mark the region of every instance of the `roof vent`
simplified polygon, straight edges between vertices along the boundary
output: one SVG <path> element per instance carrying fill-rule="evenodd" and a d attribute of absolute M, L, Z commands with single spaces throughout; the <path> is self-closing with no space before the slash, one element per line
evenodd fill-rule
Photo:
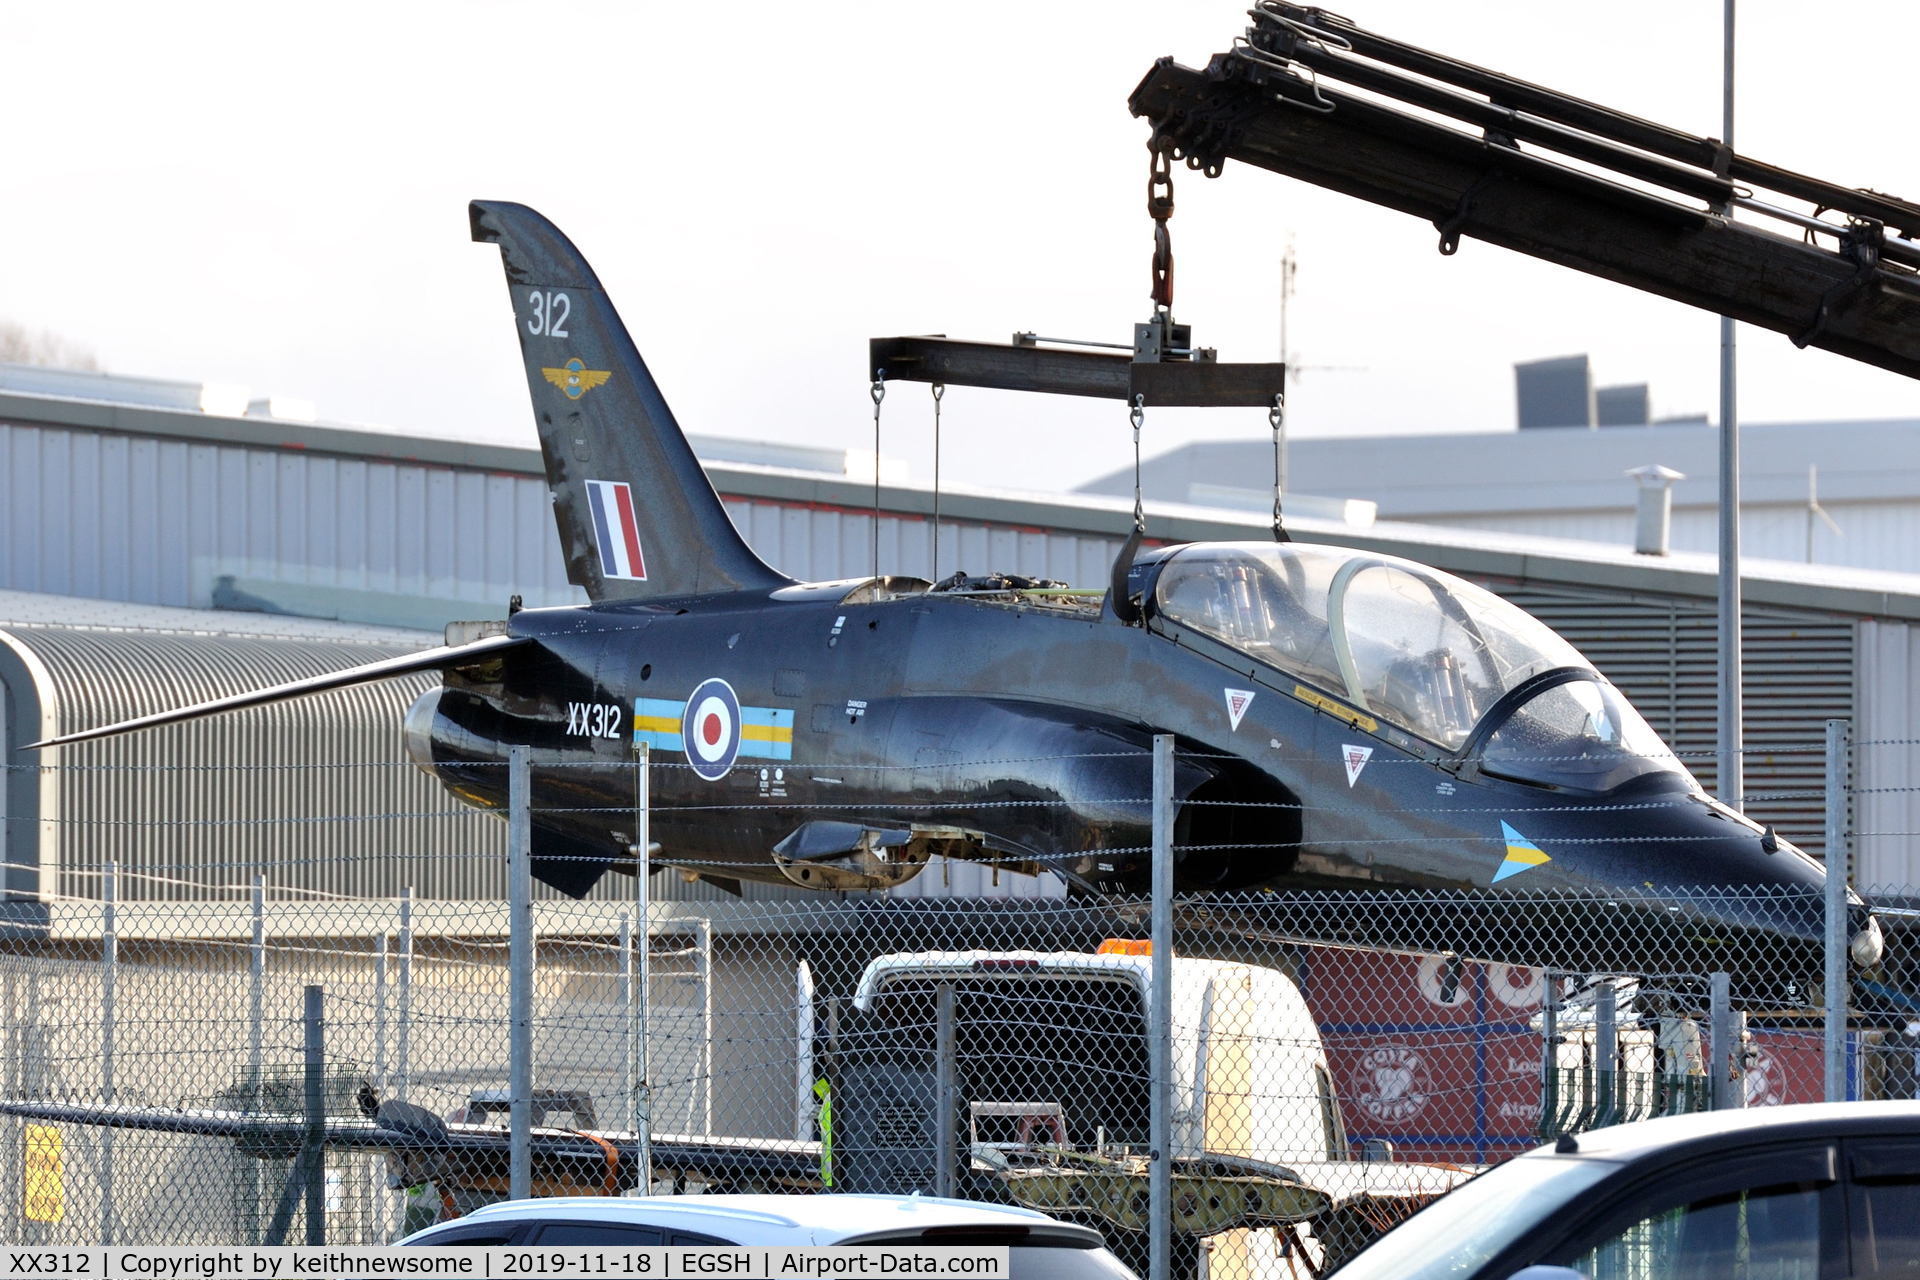
<path fill-rule="evenodd" d="M 239 417 L 246 413 L 250 397 L 249 390 L 245 385 L 217 382 L 206 382 L 200 388 L 196 403 L 201 412 L 212 416 Z"/>
<path fill-rule="evenodd" d="M 1638 490 L 1635 538 L 1635 550 L 1638 554 L 1664 556 L 1669 553 L 1671 513 L 1671 490 L 1674 482 L 1685 478 L 1684 474 L 1659 464 L 1648 464 L 1625 472 L 1635 480 Z"/>

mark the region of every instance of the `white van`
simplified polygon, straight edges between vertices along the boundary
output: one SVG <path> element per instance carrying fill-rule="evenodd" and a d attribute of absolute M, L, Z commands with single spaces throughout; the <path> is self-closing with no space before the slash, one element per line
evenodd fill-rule
<path fill-rule="evenodd" d="M 830 1161 L 835 1189 L 902 1193 L 918 1189 L 973 1198 L 1002 1198 L 1135 1232 L 1146 1230 L 1149 1121 L 1148 1019 L 1153 964 L 1143 942 L 1110 942 L 1097 951 L 933 951 L 885 954 L 866 965 L 854 994 L 853 1011 L 815 1052 L 831 1090 Z M 1294 982 L 1276 967 L 1177 955 L 1172 962 L 1173 1154 L 1175 1231 L 1196 1245 L 1208 1275 L 1285 1276 L 1298 1260 L 1345 1256 L 1375 1234 L 1369 1223 L 1394 1220 L 1468 1176 L 1452 1167 L 1357 1159 L 1349 1147 L 1319 1030 Z"/>

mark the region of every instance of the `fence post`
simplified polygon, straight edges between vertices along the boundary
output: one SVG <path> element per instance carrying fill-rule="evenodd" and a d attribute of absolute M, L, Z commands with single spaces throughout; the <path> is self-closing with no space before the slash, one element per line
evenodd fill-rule
<path fill-rule="evenodd" d="M 375 961 L 374 1026 L 374 1082 L 377 1089 L 384 1091 L 388 1084 L 387 1023 L 389 944 L 388 936 L 383 929 L 377 940 Z"/>
<path fill-rule="evenodd" d="M 1708 1065 L 1711 1109 L 1741 1109 L 1745 1104 L 1742 1024 L 1731 1007 L 1731 982 L 1729 973 L 1721 972 L 1710 975 L 1710 1055 Z"/>
<path fill-rule="evenodd" d="M 955 1195 L 955 1167 L 954 1158 L 957 1141 L 953 1072 L 955 1055 L 954 994 L 952 981 L 941 981 L 936 990 L 935 1106 L 936 1111 L 935 1192 L 937 1196 L 950 1198 Z"/>
<path fill-rule="evenodd" d="M 409 884 L 403 890 L 399 906 L 396 1031 L 394 1095 L 399 1100 L 407 1102 L 411 1083 L 412 982 L 415 951 L 413 916 L 413 886 Z"/>
<path fill-rule="evenodd" d="M 412 913 L 413 886 L 407 885 L 403 889 L 399 904 L 395 952 L 395 1036 L 392 1085 L 394 1099 L 407 1102 L 410 1089 L 411 1017 L 412 976 L 414 956 L 414 943 Z M 396 1236 L 404 1231 L 407 1218 L 406 1211 L 407 1197 L 396 1198 L 394 1209 L 394 1229 Z"/>
<path fill-rule="evenodd" d="M 12 966 L 0 967 L 0 1087 L 9 1098 L 25 1098 L 21 1079 L 25 1045 L 22 1026 L 17 1014 L 16 976 Z M 24 1204 L 24 1168 L 16 1171 L 11 1160 L 0 1164 L 0 1204 Z M 24 1134 L 20 1126 L 9 1123 L 0 1129 L 11 1145 L 14 1132 L 21 1131 L 21 1147 L 24 1148 Z"/>
<path fill-rule="evenodd" d="M 325 1108 L 324 1075 L 325 1064 L 324 987 L 309 984 L 304 990 L 304 1067 L 303 1072 L 306 1137 L 300 1156 L 306 1167 L 304 1183 L 306 1228 L 306 1244 L 325 1245 Z"/>
<path fill-rule="evenodd" d="M 508 860 L 509 942 L 509 1064 L 510 1148 L 509 1193 L 514 1200 L 531 1196 L 530 1136 L 532 1104 L 532 1075 L 531 1030 L 533 953 L 530 868 L 531 854 L 529 748 L 518 744 L 509 750 L 509 841 Z"/>
<path fill-rule="evenodd" d="M 1153 740 L 1152 774 L 1151 925 L 1151 962 L 1149 1044 L 1150 1105 L 1149 1280 L 1171 1280 L 1172 1152 L 1173 1069 L 1172 1045 L 1173 747 L 1173 735 L 1157 733 Z"/>
<path fill-rule="evenodd" d="M 619 920 L 616 945 L 618 953 L 618 989 L 622 1018 L 619 1029 L 623 1060 L 623 1068 L 621 1097 L 628 1107 L 627 1122 L 631 1128 L 635 1119 L 632 1109 L 637 1072 L 632 1031 L 636 1014 L 637 991 L 635 958 L 633 948 L 635 931 L 633 919 L 624 913 Z"/>
<path fill-rule="evenodd" d="M 19 1067 L 22 1096 L 30 1098 L 45 1098 L 49 1096 L 47 1032 L 42 1020 L 44 1009 L 41 991 L 41 976 L 37 969 L 28 969 L 25 974 L 26 987 L 22 1020 L 22 1050 Z M 31 1244 L 43 1243 L 51 1236 L 50 1224 L 29 1220 L 22 1224 L 21 1242 Z"/>
<path fill-rule="evenodd" d="M 1847 820 L 1850 725 L 1846 719 L 1829 719 L 1826 723 L 1826 854 L 1824 978 L 1824 1051 L 1825 1101 L 1845 1101 L 1847 1096 L 1848 949 L 1846 892 L 1850 862 L 1850 832 Z"/>
<path fill-rule="evenodd" d="M 1619 1060 L 1617 1029 L 1617 994 L 1614 981 L 1607 979 L 1595 983 L 1595 1039 L 1594 1048 L 1595 1118 L 1593 1126 L 1598 1129 L 1621 1121 L 1618 1070 Z"/>
<path fill-rule="evenodd" d="M 1541 1123 L 1538 1134 L 1542 1139 L 1559 1137 L 1559 1111 L 1560 1101 L 1558 1012 L 1560 1000 L 1559 975 L 1551 968 L 1543 971 L 1544 995 L 1541 1012 L 1541 1024 L 1543 1043 Z"/>
<path fill-rule="evenodd" d="M 324 987 L 308 984 L 304 989 L 303 1018 L 303 1136 L 262 1241 L 267 1246 L 285 1245 L 297 1203 L 305 1200 L 306 1244 L 325 1244 L 325 1132 L 326 1126 L 324 1080 L 325 1048 L 324 1013 Z"/>
<path fill-rule="evenodd" d="M 631 1107 L 638 1154 L 638 1191 L 642 1196 L 652 1193 L 650 1061 L 647 1037 L 651 987 L 650 820 L 650 743 L 636 743 L 635 809 L 636 813 L 636 855 L 639 861 L 635 877 L 635 910 L 637 926 L 637 998 L 633 1028 L 634 1083 Z"/>
<path fill-rule="evenodd" d="M 265 876 L 257 872 L 253 877 L 251 891 L 251 935 L 249 957 L 249 1088 L 251 1092 L 250 1107 L 255 1110 L 261 1109 L 264 1061 L 265 904 Z"/>
<path fill-rule="evenodd" d="M 714 1132 L 713 1088 L 715 1072 L 714 1059 L 714 1017 L 712 967 L 713 941 L 711 916 L 702 916 L 697 923 L 697 957 L 701 1005 L 701 1054 L 703 1135 L 711 1136 Z"/>
<path fill-rule="evenodd" d="M 103 1104 L 112 1105 L 115 1100 L 115 1066 L 117 1022 L 117 862 L 109 862 L 104 872 L 102 894 L 102 1028 L 101 1089 Z M 102 1244 L 114 1244 L 116 1193 L 115 1189 L 114 1130 L 110 1125 L 101 1131 L 101 1182 L 100 1227 Z"/>

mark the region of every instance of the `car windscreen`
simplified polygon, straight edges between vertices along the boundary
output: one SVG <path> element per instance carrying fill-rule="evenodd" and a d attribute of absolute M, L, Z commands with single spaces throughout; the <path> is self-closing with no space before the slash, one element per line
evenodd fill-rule
<path fill-rule="evenodd" d="M 1470 1274 L 1538 1224 L 1561 1213 L 1620 1166 L 1611 1162 L 1563 1156 L 1539 1156 L 1514 1159 L 1452 1190 L 1384 1235 L 1338 1270 L 1339 1280 L 1438 1280 Z"/>

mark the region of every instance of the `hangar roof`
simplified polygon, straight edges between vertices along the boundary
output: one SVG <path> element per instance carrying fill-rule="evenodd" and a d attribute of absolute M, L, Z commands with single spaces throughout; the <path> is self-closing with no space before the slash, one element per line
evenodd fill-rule
<path fill-rule="evenodd" d="M 141 605 L 19 592 L 0 592 L 0 748 L 8 763 L 0 806 L 6 885 L 14 902 L 98 897 L 103 867 L 119 866 L 126 899 L 215 895 L 259 871 L 278 892 L 316 891 L 388 898 L 410 884 L 432 897 L 490 898 L 497 888 L 497 837 L 480 814 L 464 809 L 404 758 L 397 726 L 407 704 L 432 682 L 430 674 L 358 686 L 279 704 L 56 749 L 36 758 L 15 753 L 21 745 L 47 734 L 168 708 L 428 647 L 439 639 L 431 634 L 299 618 Z"/>
<path fill-rule="evenodd" d="M 194 609 L 33 592 L 0 590 L 0 624 L 82 630 L 103 629 L 124 632 L 160 631 L 208 636 L 232 636 L 305 640 L 331 643 L 391 646 L 398 650 L 431 647 L 442 639 L 432 632 L 312 618 L 241 611 Z"/>
<path fill-rule="evenodd" d="M 1684 473 L 1673 489 L 1676 506 L 1711 506 L 1717 502 L 1719 430 L 1709 424 L 1689 423 L 1293 440 L 1288 446 L 1289 477 L 1302 493 L 1353 495 L 1375 501 L 1384 517 L 1411 520 L 1501 513 L 1588 510 L 1632 511 L 1635 496 L 1626 469 L 1656 462 Z M 1818 467 L 1818 496 L 1827 502 L 1920 500 L 1920 419 L 1742 424 L 1740 433 L 1742 505 L 1805 504 L 1811 468 Z M 1142 469 L 1152 491 L 1192 498 L 1232 492 L 1246 475 L 1270 474 L 1272 454 L 1265 441 L 1217 440 L 1190 443 L 1145 460 Z M 1091 494 L 1131 494 L 1131 468 L 1092 480 L 1079 491 Z"/>

